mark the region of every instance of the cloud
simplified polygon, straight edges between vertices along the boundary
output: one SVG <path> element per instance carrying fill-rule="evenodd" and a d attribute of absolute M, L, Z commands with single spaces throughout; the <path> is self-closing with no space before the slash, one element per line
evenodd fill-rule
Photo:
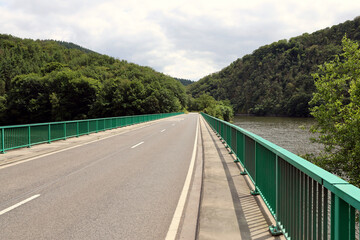
<path fill-rule="evenodd" d="M 139 0 L 130 1 L 126 0 L 31 0 L 18 0 L 4 1 L 0 0 L 0 23 L 3 33 L 7 33 L 24 38 L 45 39 L 53 39 L 70 41 L 99 52 L 105 54 L 139 64 L 149 66 L 157 70 L 173 76 L 195 80 L 213 72 L 218 71 L 238 58 L 250 53 L 261 46 L 281 39 L 294 37 L 305 32 L 311 32 L 355 18 L 360 11 L 360 0 L 323 0 L 311 1 L 271 0 L 273 1 L 259 0 L 248 1 L 242 0 L 229 0 L 217 1 L 213 0 L 181 1 L 155 0 L 151 1 Z"/>

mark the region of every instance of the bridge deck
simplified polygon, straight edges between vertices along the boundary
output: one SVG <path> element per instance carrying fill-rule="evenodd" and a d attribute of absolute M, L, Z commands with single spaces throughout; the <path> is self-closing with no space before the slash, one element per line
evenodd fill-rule
<path fill-rule="evenodd" d="M 234 158 L 228 151 L 214 133 L 206 122 L 200 117 L 200 133 L 198 141 L 198 153 L 196 163 L 196 170 L 193 178 L 192 189 L 189 195 L 193 202 L 188 202 L 187 209 L 183 215 L 181 222 L 182 226 L 177 236 L 180 239 L 192 239 L 196 237 L 196 219 L 198 219 L 197 239 L 273 239 L 268 230 L 268 226 L 274 223 L 267 209 L 259 196 L 251 196 L 250 191 L 253 187 L 251 181 L 246 177 L 239 175 L 240 167 L 233 162 Z M 107 138 L 115 135 L 130 132 L 135 129 L 153 124 L 150 122 L 118 129 L 98 133 L 71 139 L 35 146 L 29 149 L 21 149 L 10 151 L 3 155 L 0 155 L 0 169 L 10 164 L 15 164 L 30 160 L 34 157 L 41 155 L 45 156 L 55 151 L 63 151 L 89 142 Z M 200 198 L 198 193 L 202 188 L 202 194 L 200 206 L 200 211 L 196 211 Z M 201 187 L 201 176 L 203 180 Z M 165 119 L 157 121 L 167 121 Z"/>

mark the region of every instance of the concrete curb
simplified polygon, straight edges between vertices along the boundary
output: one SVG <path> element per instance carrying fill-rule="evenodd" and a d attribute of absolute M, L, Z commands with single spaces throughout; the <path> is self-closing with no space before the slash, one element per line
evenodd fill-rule
<path fill-rule="evenodd" d="M 199 127 L 199 136 L 197 144 L 197 153 L 196 157 L 195 168 L 192 178 L 192 182 L 190 188 L 190 190 L 188 194 L 187 201 L 183 215 L 180 224 L 181 228 L 178 233 L 176 239 L 197 239 L 198 229 L 198 222 L 200 211 L 201 195 L 202 191 L 203 173 L 203 144 L 201 132 L 201 127 Z M 201 118 L 200 114 L 198 118 Z"/>

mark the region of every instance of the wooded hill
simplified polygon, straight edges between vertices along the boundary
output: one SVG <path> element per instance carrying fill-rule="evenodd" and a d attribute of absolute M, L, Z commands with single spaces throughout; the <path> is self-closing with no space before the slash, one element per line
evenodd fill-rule
<path fill-rule="evenodd" d="M 118 116 L 138 114 L 175 112 L 183 110 L 186 105 L 187 97 L 184 86 L 178 81 L 148 67 L 144 67 L 125 61 L 118 60 L 108 56 L 99 54 L 71 43 L 48 40 L 35 40 L 17 38 L 10 35 L 0 35 L 0 125 L 55 121 Z"/>
<path fill-rule="evenodd" d="M 174 78 L 177 80 L 183 85 L 186 86 L 191 84 L 195 82 L 187 79 Z"/>
<path fill-rule="evenodd" d="M 318 65 L 322 64 L 326 61 L 332 61 L 334 57 L 342 52 L 341 41 L 345 34 L 351 40 L 360 40 L 360 16 L 351 21 L 347 21 L 344 23 L 309 34 L 307 33 L 289 40 L 283 40 L 261 47 L 250 54 L 238 59 L 219 72 L 209 75 L 194 83 L 188 86 L 188 91 L 193 97 L 197 97 L 206 92 L 218 100 L 229 99 L 234 107 L 236 113 L 247 113 L 259 115 L 309 116 L 309 102 L 315 89 L 314 84 L 314 80 L 311 74 L 318 70 Z"/>

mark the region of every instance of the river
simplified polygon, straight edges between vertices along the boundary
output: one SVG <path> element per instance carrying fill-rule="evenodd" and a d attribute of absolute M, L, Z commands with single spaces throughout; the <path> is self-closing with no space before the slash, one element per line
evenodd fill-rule
<path fill-rule="evenodd" d="M 311 118 L 300 118 L 278 117 L 267 117 L 245 116 L 235 116 L 232 123 L 263 138 L 274 143 L 279 146 L 292 152 L 299 155 L 310 153 L 318 154 L 321 149 L 321 145 L 311 142 L 310 138 L 315 136 L 309 132 L 310 126 L 315 123 L 315 120 Z"/>

